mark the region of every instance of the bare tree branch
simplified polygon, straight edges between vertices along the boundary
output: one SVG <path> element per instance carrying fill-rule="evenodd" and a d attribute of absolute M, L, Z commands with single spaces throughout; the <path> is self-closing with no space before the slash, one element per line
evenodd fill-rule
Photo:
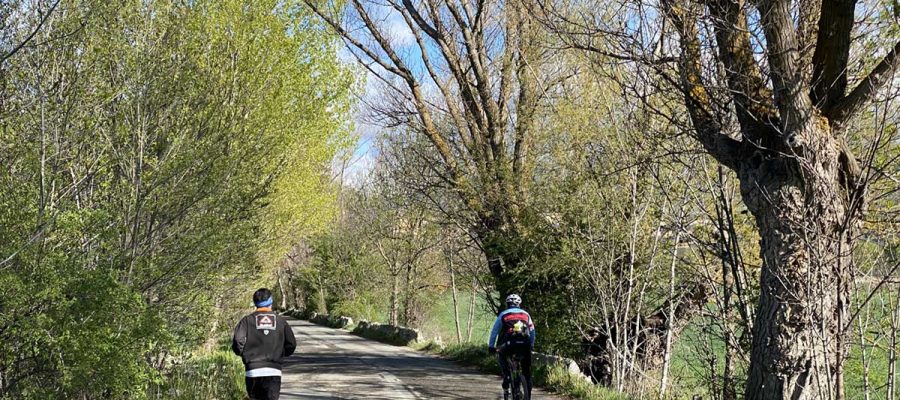
<path fill-rule="evenodd" d="M 766 39 L 768 61 L 772 71 L 771 78 L 774 90 L 774 102 L 779 111 L 781 129 L 787 132 L 792 132 L 800 130 L 808 124 L 812 114 L 812 105 L 808 95 L 807 84 L 803 81 L 799 63 L 800 56 L 798 39 L 791 12 L 791 0 L 761 0 L 756 4 L 759 10 L 761 23 Z"/>
<path fill-rule="evenodd" d="M 42 28 L 45 23 L 53 13 L 61 0 L 57 0 L 46 12 L 40 10 L 38 11 L 39 21 L 33 30 L 19 43 L 13 48 L 1 56 L 0 57 L 0 66 L 2 66 L 6 61 L 12 57 L 27 45 L 36 35 Z"/>
<path fill-rule="evenodd" d="M 366 54 L 366 56 L 386 70 L 405 79 L 404 73 L 398 67 L 393 65 L 380 57 L 375 52 L 355 38 L 334 19 L 324 13 L 310 0 L 304 0 L 304 3 L 317 15 L 330 26 L 349 44 Z"/>
<path fill-rule="evenodd" d="M 847 69 L 856 0 L 825 0 L 822 4 L 821 14 L 818 24 L 818 34 L 815 51 L 813 56 L 812 97 L 814 102 L 822 108 L 828 108 L 843 97 L 847 84 Z"/>
<path fill-rule="evenodd" d="M 844 123 L 855 115 L 860 109 L 873 100 L 879 90 L 893 77 L 895 72 L 900 66 L 900 41 L 894 47 L 864 79 L 844 98 L 836 103 L 834 107 L 826 111 L 826 115 L 833 121 L 839 125 Z"/>
<path fill-rule="evenodd" d="M 723 63 L 731 95 L 734 99 L 737 116 L 743 131 L 754 141 L 770 131 L 769 122 L 776 118 L 775 110 L 770 107 L 772 95 L 762 78 L 759 66 L 753 56 L 750 39 L 744 0 L 710 0 L 707 5 L 714 20 L 714 26 L 719 52 L 719 58 Z"/>
<path fill-rule="evenodd" d="M 665 12 L 673 22 L 679 34 L 679 40 L 682 53 L 680 61 L 681 89 L 698 139 L 705 149 L 725 166 L 734 169 L 738 168 L 740 143 L 724 134 L 720 125 L 712 115 L 710 97 L 703 83 L 699 33 L 694 17 L 699 11 L 697 5 L 691 2 L 680 2 L 674 5 L 672 0 L 664 0 L 662 4 Z"/>

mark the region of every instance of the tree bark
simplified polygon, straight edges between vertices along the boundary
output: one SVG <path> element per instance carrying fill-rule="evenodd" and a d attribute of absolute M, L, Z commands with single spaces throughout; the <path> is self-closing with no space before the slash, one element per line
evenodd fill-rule
<path fill-rule="evenodd" d="M 839 366 L 847 352 L 842 344 L 848 309 L 851 238 L 848 231 L 856 219 L 852 214 L 853 205 L 843 178 L 845 171 L 841 158 L 844 153 L 824 119 L 817 118 L 795 134 L 806 145 L 793 156 L 772 156 L 754 163 L 755 156 L 739 170 L 743 199 L 754 216 L 761 236 L 761 257 L 763 261 L 760 280 L 760 296 L 754 325 L 750 372 L 746 390 L 746 399 L 832 399 L 840 396 Z"/>
<path fill-rule="evenodd" d="M 865 183 L 855 157 L 842 139 L 849 120 L 868 104 L 893 76 L 900 63 L 900 41 L 895 44 L 875 67 L 847 94 L 848 54 L 853 33 L 855 0 L 801 1 L 799 31 L 794 0 L 705 0 L 663 0 L 660 7 L 679 37 L 679 83 L 667 78 L 680 89 L 695 138 L 716 161 L 737 173 L 744 202 L 754 216 L 761 239 L 760 295 L 754 320 L 750 369 L 745 393 L 747 399 L 843 399 L 843 362 L 848 351 L 845 344 L 851 264 L 852 232 L 865 208 Z M 715 60 L 726 67 L 711 77 L 704 52 L 711 24 L 719 52 Z M 759 46 L 764 47 L 768 83 L 761 85 L 761 65 L 755 56 Z M 762 28 L 764 44 L 754 45 L 750 38 L 750 21 Z M 724 77 L 730 92 L 722 97 L 706 85 L 721 82 Z M 734 135 L 733 122 L 722 118 L 722 112 L 736 116 L 741 135 Z M 811 59 L 806 47 L 814 38 L 817 44 Z"/>
<path fill-rule="evenodd" d="M 897 336 L 898 328 L 898 323 L 900 323 L 900 292 L 895 294 L 895 300 L 892 304 L 894 310 L 891 319 L 890 343 L 887 382 L 887 399 L 894 399 L 895 391 L 895 387 L 897 355 L 897 348 L 898 340 Z"/>
<path fill-rule="evenodd" d="M 391 292 L 390 305 L 389 324 L 397 326 L 398 322 L 399 296 L 399 277 L 397 274 L 393 274 Z"/>
<path fill-rule="evenodd" d="M 675 315 L 675 306 L 674 301 L 670 301 L 667 308 L 666 313 L 665 333 L 664 337 L 662 374 L 660 382 L 658 397 L 661 400 L 665 400 L 668 383 L 668 378 L 671 358 L 673 337 L 673 330 Z M 680 240 L 680 230 L 675 234 L 675 239 L 672 251 L 672 260 L 670 265 L 669 288 L 669 299 L 675 299 L 675 285 L 678 248 Z"/>
<path fill-rule="evenodd" d="M 471 341 L 474 326 L 475 308 L 476 304 L 477 286 L 477 279 L 473 277 L 471 296 L 467 316 L 467 331 L 466 340 L 467 342 Z"/>
<path fill-rule="evenodd" d="M 281 310 L 287 310 L 287 293 L 285 290 L 282 279 L 282 273 L 277 271 L 276 275 L 277 283 L 281 295 L 280 306 Z"/>
<path fill-rule="evenodd" d="M 452 295 L 453 304 L 454 310 L 453 309 L 455 326 L 456 330 L 457 342 L 462 344 L 462 336 L 460 319 L 458 307 L 458 296 L 455 275 L 453 264 L 452 255 L 448 253 L 449 270 L 450 274 Z"/>

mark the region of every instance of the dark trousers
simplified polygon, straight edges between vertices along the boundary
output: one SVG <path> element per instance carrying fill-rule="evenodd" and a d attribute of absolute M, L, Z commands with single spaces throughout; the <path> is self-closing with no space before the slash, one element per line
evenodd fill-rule
<path fill-rule="evenodd" d="M 246 377 L 245 381 L 248 395 L 251 400 L 278 400 L 280 395 L 281 380 L 281 376 L 270 376 L 268 377 L 258 377 L 254 378 Z"/>
<path fill-rule="evenodd" d="M 509 363 L 510 357 L 517 356 L 520 360 L 521 370 L 527 384 L 523 391 L 526 393 L 526 398 L 530 400 L 530 396 L 532 385 L 532 373 L 531 369 L 532 357 L 531 349 L 529 345 L 502 345 L 498 350 L 499 361 L 502 372 L 503 380 L 502 386 L 506 392 L 510 387 L 512 372 Z"/>

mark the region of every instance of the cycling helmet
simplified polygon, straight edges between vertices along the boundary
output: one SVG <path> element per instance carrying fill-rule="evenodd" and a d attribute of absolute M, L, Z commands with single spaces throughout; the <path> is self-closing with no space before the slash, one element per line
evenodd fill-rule
<path fill-rule="evenodd" d="M 516 307 L 517 308 L 521 306 L 522 300 L 520 296 L 516 294 L 511 294 L 507 296 L 505 301 L 508 308 Z"/>

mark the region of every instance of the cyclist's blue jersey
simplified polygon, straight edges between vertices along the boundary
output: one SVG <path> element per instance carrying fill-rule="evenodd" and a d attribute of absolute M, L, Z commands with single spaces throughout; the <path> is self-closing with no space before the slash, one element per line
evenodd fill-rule
<path fill-rule="evenodd" d="M 498 339 L 505 342 L 509 332 L 504 332 L 503 330 L 504 322 L 515 319 L 523 320 L 527 320 L 527 328 L 529 332 L 529 337 L 530 345 L 533 346 L 536 338 L 536 333 L 533 322 L 529 314 L 521 308 L 510 308 L 500 313 L 495 321 L 489 338 L 488 347 L 492 348 L 496 347 Z"/>

